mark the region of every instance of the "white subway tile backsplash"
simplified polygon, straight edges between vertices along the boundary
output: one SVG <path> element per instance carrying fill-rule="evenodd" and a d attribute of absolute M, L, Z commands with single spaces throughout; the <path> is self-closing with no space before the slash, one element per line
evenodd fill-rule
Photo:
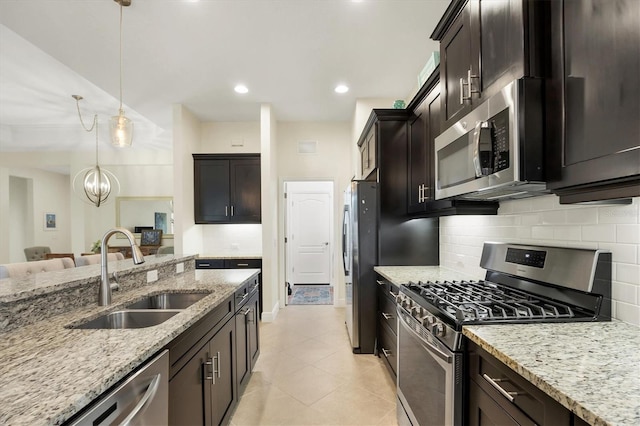
<path fill-rule="evenodd" d="M 609 250 L 613 253 L 612 275 L 614 280 L 613 295 L 614 302 L 612 308 L 614 317 L 640 326 L 640 219 L 639 212 L 640 198 L 635 198 L 632 204 L 625 206 L 561 205 L 554 194 L 521 200 L 502 201 L 497 216 L 461 216 L 440 218 L 441 247 L 440 252 L 442 265 L 479 278 L 483 277 L 485 272 L 478 264 L 484 241 L 510 242 L 536 245 L 563 246 L 594 249 L 599 248 Z"/>
<path fill-rule="evenodd" d="M 549 224 L 562 224 L 566 223 L 567 212 L 564 210 L 557 211 L 550 211 L 542 213 L 542 223 L 546 225 Z"/>
<path fill-rule="evenodd" d="M 578 209 L 568 210 L 566 216 L 567 223 L 572 224 L 598 224 L 598 208 L 585 208 L 583 209 Z"/>
<path fill-rule="evenodd" d="M 586 241 L 609 242 L 616 242 L 616 230 L 615 225 L 611 224 L 604 224 L 602 225 L 586 225 L 582 226 L 582 240 Z"/>
<path fill-rule="evenodd" d="M 532 226 L 531 231 L 532 238 L 537 239 L 553 239 L 554 232 L 553 227 L 549 226 Z"/>
<path fill-rule="evenodd" d="M 633 284 L 640 285 L 640 265 L 634 264 L 616 263 L 616 280 L 620 281 Z"/>
<path fill-rule="evenodd" d="M 637 203 L 625 206 L 603 206 L 598 209 L 598 223 L 634 224 L 638 223 L 638 216 L 639 212 Z"/>
<path fill-rule="evenodd" d="M 621 225 L 616 225 L 616 242 L 620 243 L 640 244 L 640 225 Z"/>
<path fill-rule="evenodd" d="M 603 243 L 599 243 L 598 248 L 611 251 L 612 252 L 613 262 L 637 264 L 639 259 L 637 257 L 638 253 L 638 246 L 631 244 Z"/>
<path fill-rule="evenodd" d="M 616 312 L 615 317 L 625 322 L 636 325 L 640 326 L 640 306 L 616 301 L 615 303 L 616 307 Z"/>
<path fill-rule="evenodd" d="M 553 238 L 556 240 L 560 240 L 581 241 L 581 226 L 572 226 L 566 225 L 564 226 L 557 226 L 553 227 Z"/>
<path fill-rule="evenodd" d="M 634 304 L 637 302 L 639 286 L 634 285 L 615 281 L 612 284 L 612 297 L 614 300 L 626 303 Z"/>

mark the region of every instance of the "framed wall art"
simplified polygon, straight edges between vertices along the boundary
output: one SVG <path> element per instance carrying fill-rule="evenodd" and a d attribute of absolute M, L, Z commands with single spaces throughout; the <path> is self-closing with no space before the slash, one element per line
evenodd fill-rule
<path fill-rule="evenodd" d="M 47 231 L 57 230 L 56 214 L 55 213 L 47 212 L 48 213 L 44 213 L 44 230 Z"/>

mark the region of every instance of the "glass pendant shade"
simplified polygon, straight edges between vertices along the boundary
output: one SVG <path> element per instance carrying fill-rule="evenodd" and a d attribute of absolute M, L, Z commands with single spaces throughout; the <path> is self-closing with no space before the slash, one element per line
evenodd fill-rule
<path fill-rule="evenodd" d="M 124 115 L 124 111 L 120 108 L 118 116 L 112 116 L 109 122 L 109 127 L 112 145 L 119 147 L 129 147 L 132 145 L 133 133 L 133 122 Z"/>

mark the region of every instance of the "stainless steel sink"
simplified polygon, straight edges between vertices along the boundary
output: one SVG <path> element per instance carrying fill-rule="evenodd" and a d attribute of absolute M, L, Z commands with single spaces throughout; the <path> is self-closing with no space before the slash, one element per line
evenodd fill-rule
<path fill-rule="evenodd" d="M 124 311 L 117 311 L 106 314 L 84 323 L 69 327 L 77 329 L 130 329 L 151 327 L 163 323 L 175 315 L 181 312 L 180 310 L 126 310 Z"/>
<path fill-rule="evenodd" d="M 155 295 L 148 296 L 139 301 L 126 306 L 127 309 L 185 309 L 202 299 L 211 293 L 163 293 Z"/>

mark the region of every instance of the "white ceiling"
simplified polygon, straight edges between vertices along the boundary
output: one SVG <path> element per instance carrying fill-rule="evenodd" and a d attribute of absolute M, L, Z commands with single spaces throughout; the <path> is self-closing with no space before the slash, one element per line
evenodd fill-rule
<path fill-rule="evenodd" d="M 280 121 L 347 121 L 352 120 L 356 98 L 406 98 L 416 91 L 418 74 L 437 45 L 428 38 L 449 0 L 265 0 L 133 0 L 132 6 L 124 9 L 123 98 L 126 114 L 136 123 L 134 147 L 171 147 L 172 104 L 183 104 L 202 121 L 258 121 L 261 103 L 270 103 Z M 80 128 L 72 94 L 81 94 L 85 121 L 90 121 L 92 113 L 98 113 L 101 127 L 100 139 L 106 139 L 106 121 L 118 109 L 118 33 L 119 5 L 112 0 L 0 0 L 0 151 L 94 149 L 93 138 Z M 238 83 L 244 83 L 251 89 L 247 95 L 237 95 L 232 88 Z M 346 83 L 351 89 L 345 96 L 334 93 L 333 88 L 339 83 Z"/>

